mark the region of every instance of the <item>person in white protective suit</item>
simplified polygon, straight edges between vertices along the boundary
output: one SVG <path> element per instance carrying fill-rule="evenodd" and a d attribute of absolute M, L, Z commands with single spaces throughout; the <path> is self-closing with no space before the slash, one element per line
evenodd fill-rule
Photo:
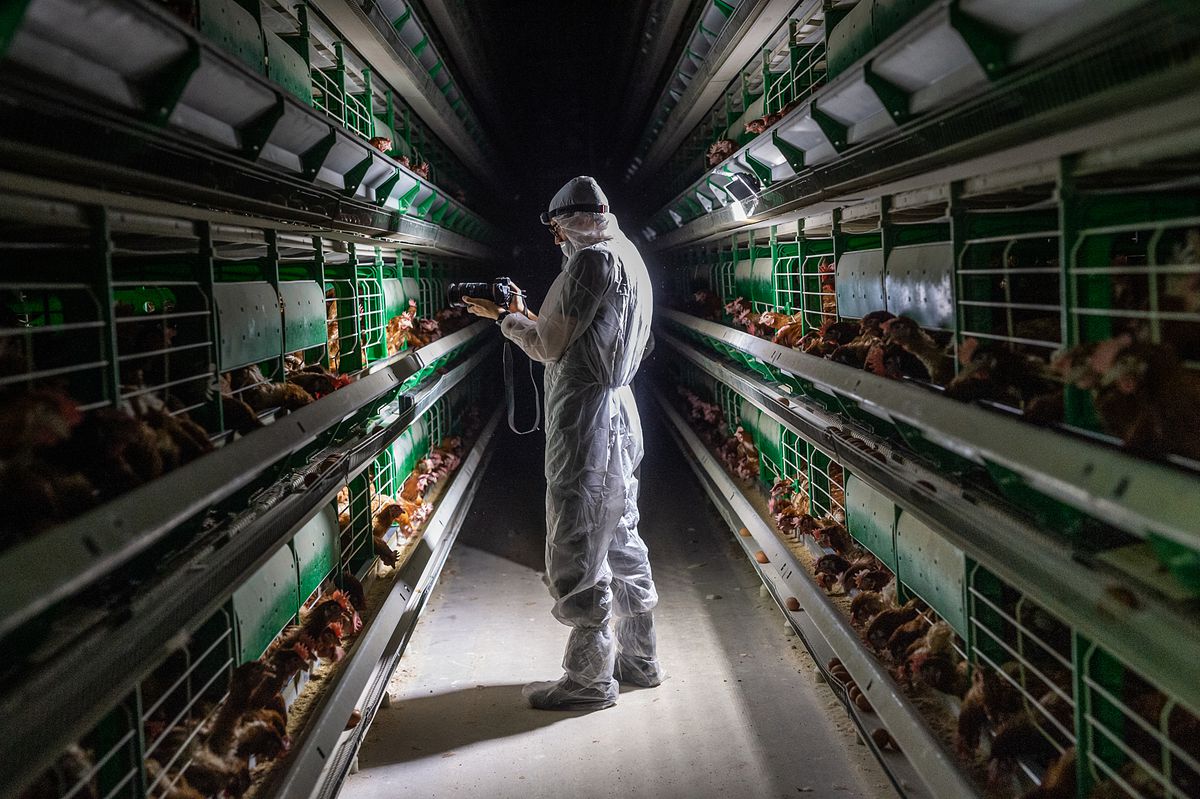
<path fill-rule="evenodd" d="M 563 663 L 565 674 L 560 680 L 527 685 L 523 693 L 533 707 L 544 709 L 591 709 L 612 706 L 618 695 L 618 682 L 649 688 L 661 683 L 652 613 L 658 599 L 645 546 L 638 533 L 638 478 L 643 449 L 640 421 L 630 383 L 651 347 L 652 288 L 645 264 L 608 209 L 608 200 L 592 177 L 577 177 L 568 182 L 554 197 L 541 220 L 550 227 L 566 257 L 539 313 L 534 314 L 519 296 L 507 311 L 486 300 L 465 298 L 474 314 L 499 319 L 503 333 L 533 359 L 545 363 L 547 581 L 555 601 L 553 616 L 572 628 Z"/>

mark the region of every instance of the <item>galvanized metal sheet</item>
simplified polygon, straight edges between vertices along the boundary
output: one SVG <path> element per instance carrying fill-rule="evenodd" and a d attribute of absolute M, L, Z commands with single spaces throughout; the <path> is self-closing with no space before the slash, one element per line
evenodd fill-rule
<path fill-rule="evenodd" d="M 321 346 L 327 344 L 327 329 L 326 306 L 324 292 L 320 284 L 314 281 L 288 281 L 280 284 L 280 294 L 283 304 L 284 330 L 284 347 L 286 352 L 294 352 L 298 350 Z"/>
<path fill-rule="evenodd" d="M 298 579 L 298 597 L 300 602 L 305 601 L 339 562 L 340 534 L 337 512 L 333 503 L 324 506 L 317 515 L 297 531 L 292 543 L 297 565 Z"/>
<path fill-rule="evenodd" d="M 393 278 L 386 278 L 382 280 L 384 315 L 385 321 L 389 321 L 393 318 L 403 313 L 407 308 L 408 302 L 401 279 Z"/>
<path fill-rule="evenodd" d="M 884 309 L 886 305 L 884 286 L 884 262 L 882 249 L 843 253 L 837 262 L 835 283 L 839 314 L 844 317 L 860 318 L 873 311 Z"/>
<path fill-rule="evenodd" d="M 756 258 L 751 262 L 752 278 L 752 294 L 751 299 L 756 302 L 760 302 L 775 307 L 774 284 L 774 264 L 769 252 L 767 253 Z"/>
<path fill-rule="evenodd" d="M 953 288 L 954 259 L 952 245 L 946 242 L 897 247 L 891 251 L 888 258 L 885 282 L 886 294 L 886 309 L 898 315 L 910 316 L 925 327 L 949 329 L 953 327 L 955 315 Z"/>
<path fill-rule="evenodd" d="M 942 535 L 910 513 L 901 513 L 897 523 L 895 536 L 897 561 L 895 571 L 899 579 L 914 592 L 920 596 L 963 637 L 967 637 L 967 616 L 965 595 L 966 563 L 963 551 L 946 540 Z"/>
<path fill-rule="evenodd" d="M 234 592 L 232 599 L 238 638 L 238 661 L 243 662 L 259 657 L 278 633 L 298 612 L 300 604 L 298 592 L 297 565 L 291 546 L 284 545 L 252 576 Z"/>
<path fill-rule="evenodd" d="M 275 289 L 267 281 L 255 282 L 219 283 L 213 287 L 220 335 L 219 370 L 225 371 L 279 357 L 283 350 L 283 322 Z"/>
<path fill-rule="evenodd" d="M 850 473 L 845 482 L 845 506 L 848 530 L 855 539 L 870 551 L 894 572 L 896 568 L 895 525 L 897 508 L 892 501 L 858 477 Z"/>

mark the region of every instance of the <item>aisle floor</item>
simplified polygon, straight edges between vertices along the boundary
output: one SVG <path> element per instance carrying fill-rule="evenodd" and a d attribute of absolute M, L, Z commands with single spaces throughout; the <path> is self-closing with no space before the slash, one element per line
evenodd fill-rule
<path fill-rule="evenodd" d="M 504 435 L 461 536 L 389 689 L 392 705 L 378 713 L 359 756 L 359 770 L 343 787 L 342 799 L 391 799 L 398 796 L 443 797 L 708 797 L 893 797 L 892 788 L 826 687 L 817 681 L 815 666 L 778 611 L 676 449 L 653 419 L 647 419 L 648 456 L 643 475 L 643 533 L 649 545 L 661 600 L 658 612 L 659 648 L 669 679 L 657 689 L 625 690 L 615 708 L 589 713 L 536 712 L 525 706 L 519 689 L 527 681 L 557 678 L 567 630 L 549 615 L 551 602 L 541 578 L 543 527 L 540 442 Z"/>

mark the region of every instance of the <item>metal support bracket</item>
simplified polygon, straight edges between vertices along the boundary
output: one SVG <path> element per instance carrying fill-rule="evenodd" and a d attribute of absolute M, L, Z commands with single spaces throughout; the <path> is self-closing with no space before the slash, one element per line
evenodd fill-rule
<path fill-rule="evenodd" d="M 813 119 L 836 151 L 841 152 L 848 146 L 848 126 L 821 110 L 815 101 L 810 105 L 810 113 Z"/>
<path fill-rule="evenodd" d="M 1010 64 L 1010 53 L 1013 40 L 1010 35 L 964 12 L 961 7 L 961 0 L 953 0 L 950 4 L 948 10 L 950 26 L 959 34 L 978 62 L 990 78 L 994 78 L 1006 71 Z"/>
<path fill-rule="evenodd" d="M 401 175 L 399 169 L 396 169 L 391 176 L 382 182 L 377 188 L 375 192 L 375 202 L 379 204 L 384 204 L 398 183 Z"/>
<path fill-rule="evenodd" d="M 316 177 L 336 142 L 336 133 L 330 126 L 329 133 L 316 144 L 301 155 L 301 161 L 304 177 L 311 180 Z"/>
<path fill-rule="evenodd" d="M 910 96 L 908 92 L 873 70 L 873 60 L 866 62 L 863 68 L 863 78 L 865 83 L 873 92 L 897 124 L 901 124 L 911 118 Z"/>
<path fill-rule="evenodd" d="M 794 172 L 799 173 L 805 166 L 805 151 L 788 142 L 779 136 L 778 130 L 772 131 L 772 142 L 777 149 L 781 152 Z"/>
<path fill-rule="evenodd" d="M 195 38 L 187 38 L 186 43 L 187 49 L 180 57 L 158 72 L 143 81 L 138 88 L 142 95 L 147 117 L 155 124 L 165 125 L 174 111 L 193 75 L 200 66 L 200 44 Z"/>
<path fill-rule="evenodd" d="M 285 102 L 282 94 L 275 92 L 275 102 L 267 109 L 245 125 L 238 129 L 238 136 L 241 141 L 243 154 L 252 160 L 256 160 L 269 139 L 276 126 L 285 114 Z"/>
<path fill-rule="evenodd" d="M 373 158 L 369 153 L 366 158 L 350 169 L 344 176 L 344 189 L 345 193 L 352 196 L 357 192 L 362 182 L 370 168 L 373 162 Z"/>

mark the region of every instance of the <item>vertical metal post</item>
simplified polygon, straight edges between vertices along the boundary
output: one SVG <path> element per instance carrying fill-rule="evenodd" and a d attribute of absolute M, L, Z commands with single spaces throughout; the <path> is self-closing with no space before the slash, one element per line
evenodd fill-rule
<path fill-rule="evenodd" d="M 962 268 L 969 228 L 968 215 L 962 199 L 963 183 L 955 180 L 949 187 L 948 212 L 950 219 L 950 233 L 954 273 L 951 283 L 951 290 L 955 311 L 952 343 L 954 347 L 954 367 L 957 373 L 960 366 L 957 350 L 961 342 L 961 332 L 963 328 L 962 299 Z"/>
<path fill-rule="evenodd" d="M 335 86 L 338 92 L 338 101 L 340 108 L 339 116 L 344 126 L 354 127 L 350 123 L 348 110 L 346 84 L 346 74 L 344 54 L 344 44 L 340 41 L 334 43 L 335 60 L 334 77 Z"/>
<path fill-rule="evenodd" d="M 286 320 L 286 310 L 280 288 L 280 255 L 278 243 L 278 231 L 268 228 L 265 232 L 267 251 L 265 268 L 266 278 L 273 287 L 280 316 L 283 335 L 276 365 L 276 370 L 277 379 L 283 381 L 286 376 L 286 363 L 285 359 L 287 327 Z"/>
<path fill-rule="evenodd" d="M 195 226 L 198 239 L 196 276 L 209 308 L 209 313 L 207 321 L 208 335 L 211 342 L 209 371 L 217 383 L 213 391 L 212 403 L 206 412 L 214 420 L 214 430 L 225 431 L 222 402 L 219 389 L 220 337 L 219 322 L 215 298 L 214 249 L 211 226 L 208 221 L 198 221 Z"/>
<path fill-rule="evenodd" d="M 1077 287 L 1071 277 L 1071 263 L 1078 240 L 1081 225 L 1080 210 L 1073 173 L 1075 159 L 1071 157 L 1060 158 L 1057 182 L 1059 235 L 1059 270 L 1061 314 L 1060 325 L 1060 338 L 1064 349 L 1074 346 L 1080 340 L 1078 324 L 1075 317 L 1071 312 L 1079 303 Z M 1086 424 L 1092 420 L 1093 412 L 1089 393 L 1069 385 L 1065 386 L 1064 421 L 1070 424 Z"/>
<path fill-rule="evenodd" d="M 96 277 L 93 287 L 102 306 L 101 312 L 106 332 L 104 344 L 108 361 L 104 390 L 105 397 L 115 406 L 119 404 L 121 396 L 121 382 L 117 333 L 117 321 L 113 281 L 111 232 L 106 209 L 102 207 L 94 207 L 88 210 L 92 221 L 92 243 L 96 265 Z"/>
<path fill-rule="evenodd" d="M 370 67 L 363 68 L 364 98 L 363 104 L 367 118 L 367 138 L 372 138 L 376 135 L 375 130 L 374 101 L 373 92 L 372 71 Z"/>

